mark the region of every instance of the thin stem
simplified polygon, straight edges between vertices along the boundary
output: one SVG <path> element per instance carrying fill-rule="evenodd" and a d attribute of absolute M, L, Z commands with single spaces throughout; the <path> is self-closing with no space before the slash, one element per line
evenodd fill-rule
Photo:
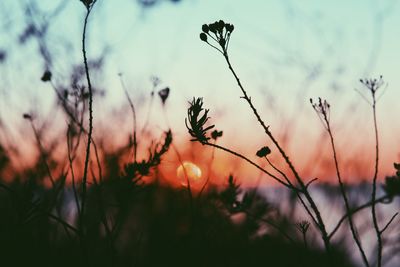
<path fill-rule="evenodd" d="M 71 155 L 71 140 L 70 135 L 69 133 L 70 129 L 68 126 L 67 135 L 67 149 L 69 165 L 71 171 L 72 185 L 73 192 L 74 196 L 74 199 L 76 203 L 77 211 L 79 219 L 81 217 L 81 213 L 78 196 L 76 187 L 75 182 L 75 174 L 73 166 L 73 159 Z"/>
<path fill-rule="evenodd" d="M 349 211 L 341 217 L 337 224 L 329 235 L 330 240 L 331 239 L 339 229 L 342 224 L 349 216 L 353 215 L 358 212 L 362 210 L 371 206 L 372 206 L 372 201 L 370 201 L 353 209 Z M 375 203 L 384 203 L 384 201 L 390 199 L 390 197 L 386 195 L 384 196 L 379 198 L 375 200 Z"/>
<path fill-rule="evenodd" d="M 207 178 L 200 191 L 198 195 L 198 198 L 200 198 L 204 190 L 209 182 L 212 168 L 212 164 L 214 160 L 215 154 L 215 147 L 213 147 L 212 150 L 212 152 L 208 168 L 208 173 L 209 171 Z M 216 139 L 214 142 L 215 145 L 216 141 Z"/>
<path fill-rule="evenodd" d="M 124 91 L 126 97 L 128 101 L 132 112 L 133 118 L 133 130 L 132 128 L 133 133 L 133 137 L 134 155 L 134 162 L 136 162 L 137 158 L 137 137 L 136 133 L 137 125 L 136 113 L 135 108 L 127 90 L 121 75 L 120 74 L 120 79 L 121 85 Z"/>
<path fill-rule="evenodd" d="M 289 158 L 284 151 L 270 131 L 268 127 L 261 118 L 257 110 L 253 104 L 250 97 L 248 96 L 232 66 L 229 59 L 227 51 L 225 50 L 223 55 L 227 63 L 230 70 L 234 76 L 243 94 L 243 98 L 247 101 L 255 116 L 267 135 L 278 149 L 280 153 L 289 167 L 293 173 L 297 181 L 301 187 L 301 191 L 305 196 L 315 214 L 317 222 L 317 226 L 320 230 L 326 251 L 329 252 L 330 248 L 330 243 L 324 222 L 321 215 L 319 210 L 315 202 L 308 191 L 308 190 L 303 181 L 297 172 Z"/>
<path fill-rule="evenodd" d="M 298 198 L 308 214 L 316 226 L 318 223 L 314 216 L 311 212 L 309 208 L 304 201 L 298 191 L 296 191 L 297 198 Z M 278 172 L 283 176 L 288 183 L 290 185 L 294 187 L 293 185 L 285 173 L 275 166 L 268 158 L 269 157 L 265 157 L 268 163 Z M 316 179 L 312 179 L 306 186 L 306 187 L 315 180 Z"/>
<path fill-rule="evenodd" d="M 147 127 L 149 123 L 152 107 L 153 106 L 155 90 L 157 86 L 157 84 L 153 83 L 153 87 L 151 93 L 150 104 L 149 102 L 147 113 L 145 122 L 143 127 L 141 131 L 141 133 L 144 133 L 147 128 Z"/>
<path fill-rule="evenodd" d="M 289 179 L 286 174 L 274 165 L 268 158 L 269 157 L 265 157 L 265 158 L 271 167 L 274 169 L 283 176 L 288 183 L 288 184 L 292 185 L 291 181 Z"/>
<path fill-rule="evenodd" d="M 308 244 L 306 234 L 308 232 L 304 231 L 302 232 L 304 244 L 306 249 L 308 249 Z"/>
<path fill-rule="evenodd" d="M 399 214 L 397 211 L 391 218 L 388 222 L 382 229 L 380 232 L 382 234 L 389 226 L 397 216 Z"/>
<path fill-rule="evenodd" d="M 272 221 L 265 218 L 260 218 L 260 222 L 261 221 L 273 227 L 274 228 L 284 237 L 290 242 L 293 244 L 295 243 L 294 239 L 279 225 L 279 223 L 277 224 Z M 257 219 L 256 216 L 247 211 L 244 211 L 246 215 Z"/>
<path fill-rule="evenodd" d="M 375 167 L 373 179 L 372 192 L 371 198 L 372 202 L 371 211 L 372 213 L 373 225 L 376 233 L 378 246 L 377 253 L 377 266 L 380 267 L 382 266 L 382 251 L 383 247 L 382 242 L 382 233 L 379 227 L 376 212 L 376 186 L 378 174 L 379 160 L 379 142 L 377 122 L 376 109 L 376 102 L 375 91 L 371 90 L 373 102 L 373 119 L 374 123 L 375 141 Z"/>
<path fill-rule="evenodd" d="M 360 253 L 365 266 L 368 267 L 370 266 L 365 252 L 362 246 L 361 240 L 359 239 L 357 229 L 353 221 L 352 216 L 350 212 L 350 206 L 349 201 L 346 194 L 345 187 L 340 172 L 335 144 L 332 131 L 328 117 L 327 117 L 325 112 L 323 113 L 326 126 L 329 135 L 332 148 L 333 155 L 335 166 L 337 176 L 341 193 L 345 204 L 345 208 L 347 213 L 349 214 L 348 218 L 349 224 L 351 230 L 352 236 L 357 246 Z"/>
<path fill-rule="evenodd" d="M 85 161 L 84 165 L 84 169 L 82 183 L 82 194 L 81 211 L 80 226 L 80 230 L 82 231 L 81 227 L 83 226 L 84 211 L 86 202 L 87 178 L 89 161 L 92 136 L 93 128 L 93 101 L 92 88 L 86 52 L 86 32 L 88 21 L 88 19 L 92 9 L 92 6 L 86 10 L 87 12 L 85 17 L 82 38 L 82 50 L 85 68 L 85 71 L 88 85 L 89 99 L 89 120 L 88 139 L 87 143 Z"/>
<path fill-rule="evenodd" d="M 44 148 L 40 139 L 40 138 L 39 134 L 34 125 L 32 119 L 28 120 L 30 121 L 31 127 L 35 136 L 39 149 L 40 155 L 43 163 L 45 167 L 52 185 L 52 187 L 54 191 L 56 190 L 56 186 L 55 181 L 53 177 L 51 172 L 50 167 L 47 162 L 47 153 Z"/>
<path fill-rule="evenodd" d="M 219 145 L 212 143 L 207 142 L 202 144 L 217 148 L 224 151 L 236 156 L 246 161 L 272 178 L 279 183 L 293 190 L 298 191 L 300 190 L 296 188 L 285 182 L 273 174 L 264 169 L 260 166 L 251 160 L 244 156 L 234 151 Z"/>

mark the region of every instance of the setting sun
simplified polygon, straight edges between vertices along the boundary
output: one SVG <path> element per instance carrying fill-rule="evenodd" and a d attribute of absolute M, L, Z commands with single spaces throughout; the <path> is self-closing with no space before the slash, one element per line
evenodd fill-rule
<path fill-rule="evenodd" d="M 183 186 L 187 186 L 187 181 L 188 179 L 191 184 L 196 184 L 200 182 L 202 177 L 202 172 L 201 170 L 198 166 L 191 162 L 183 162 L 177 169 L 177 177 L 180 182 Z"/>

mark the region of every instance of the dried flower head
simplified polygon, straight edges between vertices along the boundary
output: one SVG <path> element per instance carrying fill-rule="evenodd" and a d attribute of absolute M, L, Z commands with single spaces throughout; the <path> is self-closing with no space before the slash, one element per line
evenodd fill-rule
<path fill-rule="evenodd" d="M 378 89 L 381 88 L 384 83 L 383 77 L 384 76 L 380 75 L 379 79 L 373 78 L 375 79 L 360 79 L 360 82 L 373 94 L 375 94 Z"/>
<path fill-rule="evenodd" d="M 87 9 L 90 9 L 96 1 L 97 0 L 80 0 L 85 6 Z"/>
<path fill-rule="evenodd" d="M 209 126 L 205 126 L 209 118 L 208 115 L 209 110 L 203 108 L 203 98 L 193 98 L 192 102 L 189 102 L 190 105 L 188 109 L 188 116 L 185 120 L 185 123 L 190 135 L 194 138 L 190 141 L 199 141 L 202 143 L 207 143 L 210 138 L 211 137 L 207 137 L 207 131 L 213 128 L 214 125 Z M 204 114 L 203 112 L 204 109 Z"/>
<path fill-rule="evenodd" d="M 170 88 L 169 87 L 165 87 L 167 88 L 161 89 L 158 93 L 158 94 L 160 97 L 163 105 L 164 105 L 168 97 L 170 92 Z"/>
<path fill-rule="evenodd" d="M 318 116 L 321 120 L 325 128 L 329 129 L 330 111 L 330 104 L 325 100 L 323 100 L 319 97 L 317 101 L 315 103 L 312 98 L 310 98 L 310 102 L 313 108 L 316 112 Z"/>
<path fill-rule="evenodd" d="M 234 25 L 227 23 L 226 23 L 222 20 L 220 20 L 210 24 L 206 24 L 202 25 L 202 31 L 200 34 L 200 39 L 219 51 L 219 52 L 224 53 L 223 54 L 227 52 L 228 47 L 231 34 L 232 33 L 234 29 Z M 208 37 L 210 37 L 215 43 L 216 44 L 209 43 L 209 41 Z M 219 46 L 223 49 L 221 50 L 216 46 Z"/>
<path fill-rule="evenodd" d="M 265 146 L 263 147 L 257 151 L 256 155 L 261 158 L 264 157 L 265 157 L 271 153 L 271 151 L 269 147 L 267 146 Z"/>

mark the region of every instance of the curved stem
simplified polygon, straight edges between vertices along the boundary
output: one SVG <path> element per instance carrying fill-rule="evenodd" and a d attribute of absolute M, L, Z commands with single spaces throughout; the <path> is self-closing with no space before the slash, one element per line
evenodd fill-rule
<path fill-rule="evenodd" d="M 92 88 L 88 64 L 86 52 L 86 32 L 88 21 L 89 16 L 91 12 L 93 4 L 87 11 L 84 22 L 83 32 L 82 37 L 82 50 L 85 68 L 85 71 L 88 85 L 89 101 L 89 120 L 88 139 L 87 143 L 85 161 L 84 165 L 84 169 L 82 183 L 82 193 L 81 210 L 80 227 L 80 231 L 82 231 L 84 212 L 86 202 L 87 180 L 88 167 L 90 156 L 90 152 L 92 136 L 93 128 L 93 109 L 92 111 L 93 101 Z"/>
<path fill-rule="evenodd" d="M 236 156 L 246 161 L 257 168 L 258 169 L 272 178 L 279 183 L 293 190 L 298 191 L 300 190 L 296 188 L 285 182 L 273 174 L 264 169 L 260 166 L 251 160 L 241 154 L 229 149 L 219 145 L 212 143 L 207 142 L 202 144 L 217 148 Z"/>

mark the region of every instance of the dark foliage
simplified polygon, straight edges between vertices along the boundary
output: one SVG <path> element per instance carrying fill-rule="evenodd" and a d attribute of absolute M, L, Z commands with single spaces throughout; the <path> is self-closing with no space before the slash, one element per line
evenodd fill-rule
<path fill-rule="evenodd" d="M 189 102 L 190 106 L 188 110 L 187 118 L 185 119 L 185 123 L 190 135 L 194 138 L 190 141 L 199 141 L 202 143 L 209 142 L 207 141 L 211 138 L 207 136 L 207 131 L 215 127 L 213 125 L 209 126 L 205 126 L 209 118 L 208 115 L 209 110 L 203 108 L 203 98 L 193 98 L 192 102 Z M 204 112 L 201 116 L 201 114 L 204 110 Z"/>
<path fill-rule="evenodd" d="M 394 163 L 394 166 L 396 170 L 396 175 L 386 177 L 385 182 L 385 183 L 383 186 L 383 188 L 389 197 L 394 198 L 392 197 L 400 196 L 400 164 L 396 163 Z"/>

